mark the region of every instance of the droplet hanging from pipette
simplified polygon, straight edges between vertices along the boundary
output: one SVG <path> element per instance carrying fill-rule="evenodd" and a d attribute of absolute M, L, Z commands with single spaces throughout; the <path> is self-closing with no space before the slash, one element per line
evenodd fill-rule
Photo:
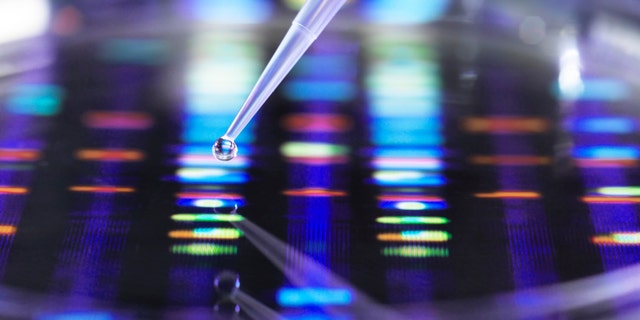
<path fill-rule="evenodd" d="M 212 148 L 213 153 L 218 160 L 224 161 L 228 161 L 234 158 L 237 154 L 237 145 L 233 140 L 223 136 L 215 141 Z"/>
<path fill-rule="evenodd" d="M 219 274 L 218 274 L 214 280 L 214 285 L 219 294 L 226 298 L 235 296 L 238 291 L 240 287 L 240 279 L 238 274 L 234 272 L 230 271 L 223 271 Z"/>

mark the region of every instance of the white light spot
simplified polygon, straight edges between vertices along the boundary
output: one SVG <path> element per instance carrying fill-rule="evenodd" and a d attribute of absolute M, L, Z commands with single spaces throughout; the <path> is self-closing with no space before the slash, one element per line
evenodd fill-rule
<path fill-rule="evenodd" d="M 44 0 L 0 0 L 0 43 L 2 43 L 24 39 L 37 36 L 42 34 L 47 30 L 49 21 L 49 10 L 48 1 Z"/>

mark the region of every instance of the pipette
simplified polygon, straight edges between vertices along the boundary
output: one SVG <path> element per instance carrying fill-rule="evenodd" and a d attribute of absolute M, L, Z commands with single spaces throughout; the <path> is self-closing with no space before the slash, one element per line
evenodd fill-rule
<path fill-rule="evenodd" d="M 237 153 L 237 147 L 234 140 L 250 121 L 304 53 L 320 34 L 346 1 L 347 0 L 307 0 L 294 19 L 291 26 L 239 111 L 224 135 L 215 141 L 212 150 L 217 159 L 225 161 L 233 159 Z"/>

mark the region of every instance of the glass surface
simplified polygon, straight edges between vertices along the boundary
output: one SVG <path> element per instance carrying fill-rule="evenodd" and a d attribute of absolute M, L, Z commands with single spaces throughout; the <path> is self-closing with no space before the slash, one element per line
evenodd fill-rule
<path fill-rule="evenodd" d="M 637 9 L 623 1 L 603 4 L 481 1 L 350 1 L 289 74 L 258 115 L 236 139 L 240 155 L 224 163 L 211 156 L 211 144 L 225 132 L 293 18 L 298 1 L 182 1 L 52 2 L 48 32 L 0 43 L 0 317 L 23 319 L 206 319 L 229 318 L 254 319 L 582 319 L 635 318 L 639 311 L 640 207 L 638 82 Z"/>

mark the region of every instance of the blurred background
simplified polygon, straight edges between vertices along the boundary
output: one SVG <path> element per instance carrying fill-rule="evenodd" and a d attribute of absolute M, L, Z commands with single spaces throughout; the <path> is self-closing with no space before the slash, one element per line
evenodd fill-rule
<path fill-rule="evenodd" d="M 11 319 L 278 319 L 632 319 L 638 315 L 640 284 L 640 130 L 637 87 L 640 83 L 640 7 L 636 1 L 349 0 L 238 139 L 239 157 L 220 163 L 211 154 L 211 143 L 225 132 L 304 0 L 0 0 L 0 317 Z"/>

